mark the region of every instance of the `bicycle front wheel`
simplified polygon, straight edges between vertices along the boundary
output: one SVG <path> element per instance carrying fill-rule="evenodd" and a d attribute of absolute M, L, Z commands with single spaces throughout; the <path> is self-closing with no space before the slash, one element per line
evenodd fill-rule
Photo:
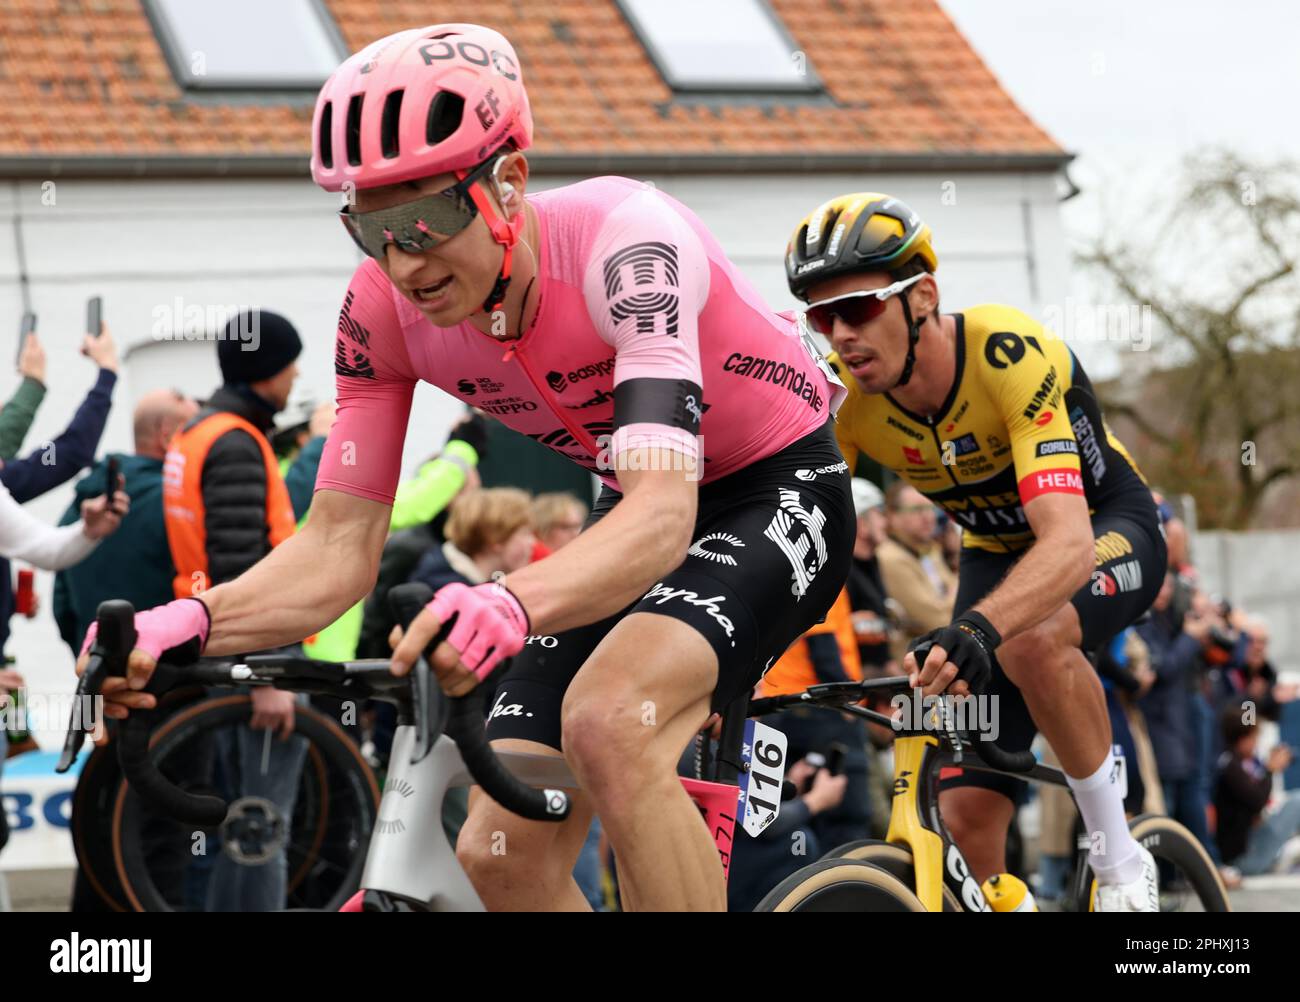
<path fill-rule="evenodd" d="M 915 893 L 915 873 L 913 856 L 909 849 L 904 846 L 874 839 L 864 839 L 844 844 L 827 853 L 822 859 L 850 859 L 875 865 L 901 881 L 909 890 Z M 943 890 L 943 912 L 963 912 L 963 907 L 953 891 L 945 884 Z"/>
<path fill-rule="evenodd" d="M 795 912 L 924 912 L 925 908 L 917 897 L 898 879 L 876 865 L 852 859 L 823 859 L 799 870 L 776 886 L 756 907 L 754 911 Z"/>
<path fill-rule="evenodd" d="M 377 815 L 379 790 L 373 774 L 354 743 L 337 723 L 310 706 L 296 707 L 292 754 L 288 743 L 247 728 L 253 709 L 248 695 L 229 695 L 196 703 L 168 719 L 153 735 L 149 752 L 161 771 L 174 783 L 194 792 L 216 793 L 231 802 L 231 811 L 218 829 L 204 830 L 155 815 L 123 780 L 113 809 L 112 846 L 117 872 L 130 907 L 142 911 L 205 910 L 209 907 L 259 908 L 236 899 L 259 901 L 262 908 L 317 908 L 336 911 L 358 887 L 369 837 Z M 296 776 L 287 793 L 276 772 L 287 767 Z M 233 896 L 220 882 L 234 879 L 249 893 Z M 278 882 L 259 886 L 272 867 L 282 871 Z M 284 895 L 273 902 L 262 899 L 279 885 Z"/>

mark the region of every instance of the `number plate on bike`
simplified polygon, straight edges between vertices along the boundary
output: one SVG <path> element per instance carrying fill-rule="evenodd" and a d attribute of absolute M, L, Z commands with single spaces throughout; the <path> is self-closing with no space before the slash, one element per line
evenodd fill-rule
<path fill-rule="evenodd" d="M 748 780 L 741 790 L 739 812 L 744 830 L 755 838 L 778 817 L 780 808 L 787 754 L 787 738 L 778 730 L 755 720 L 746 721 L 742 756 L 745 763 Z"/>

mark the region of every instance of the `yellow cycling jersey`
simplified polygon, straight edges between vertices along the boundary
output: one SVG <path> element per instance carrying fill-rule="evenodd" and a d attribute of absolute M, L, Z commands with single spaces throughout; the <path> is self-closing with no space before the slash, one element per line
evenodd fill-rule
<path fill-rule="evenodd" d="M 1130 490 L 1148 491 L 1136 465 L 1105 424 L 1090 382 L 1072 352 L 1057 336 L 1020 311 L 1001 305 L 981 305 L 956 314 L 956 373 L 953 387 L 938 411 L 929 417 L 916 414 L 899 405 L 889 394 L 864 395 L 834 354 L 829 357 L 850 390 L 837 415 L 837 438 L 852 470 L 860 451 L 886 467 L 948 512 L 964 530 L 963 545 L 1001 552 L 1025 549 L 1034 539 L 1022 506 L 1041 494 L 1056 492 L 1084 494 L 1092 511 Z"/>

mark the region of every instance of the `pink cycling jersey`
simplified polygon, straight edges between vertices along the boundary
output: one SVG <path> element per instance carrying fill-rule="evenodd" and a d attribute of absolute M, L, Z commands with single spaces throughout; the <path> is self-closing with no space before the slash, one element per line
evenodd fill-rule
<path fill-rule="evenodd" d="M 323 455 L 316 485 L 390 503 L 395 492 L 414 385 L 419 379 L 431 383 L 596 473 L 617 491 L 614 457 L 626 450 L 653 444 L 702 462 L 701 482 L 714 481 L 775 453 L 824 424 L 831 414 L 831 385 L 798 334 L 793 316 L 772 312 L 692 211 L 656 189 L 628 179 L 604 176 L 528 197 L 540 224 L 537 319 L 521 339 L 504 343 L 466 324 L 438 329 L 396 290 L 373 259 L 363 262 L 352 279 L 340 316 L 336 348 L 338 414 Z"/>

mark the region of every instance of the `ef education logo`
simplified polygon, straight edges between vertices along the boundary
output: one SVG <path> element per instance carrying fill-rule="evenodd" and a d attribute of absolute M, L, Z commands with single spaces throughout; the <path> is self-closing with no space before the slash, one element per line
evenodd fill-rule
<path fill-rule="evenodd" d="M 151 939 L 81 939 L 80 934 L 73 930 L 69 939 L 56 939 L 51 942 L 50 970 L 54 973 L 84 974 L 88 973 L 131 974 L 134 982 L 148 982 L 151 976 Z"/>

